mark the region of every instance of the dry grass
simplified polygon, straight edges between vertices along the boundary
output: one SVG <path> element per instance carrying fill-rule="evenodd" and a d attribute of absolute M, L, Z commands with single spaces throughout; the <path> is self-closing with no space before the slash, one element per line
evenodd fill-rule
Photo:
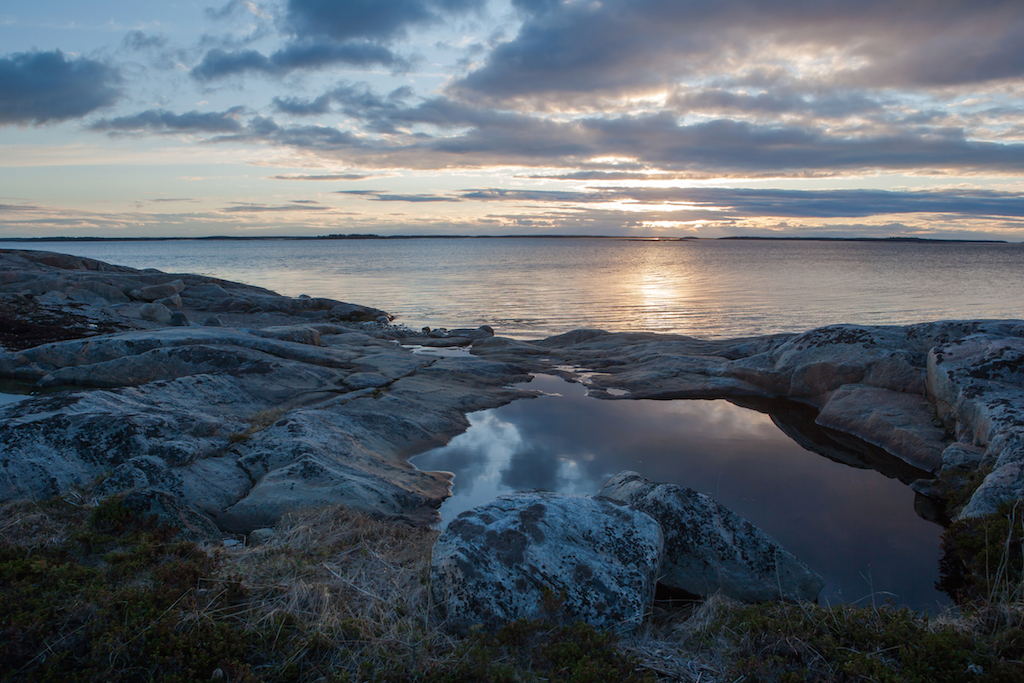
<path fill-rule="evenodd" d="M 71 529 L 67 516 L 59 514 L 59 508 L 41 505 L 34 501 L 17 501 L 0 504 L 0 541 L 14 546 L 26 548 L 53 548 L 67 542 Z M 73 506 L 80 507 L 85 505 L 85 499 L 77 493 L 68 493 L 63 500 Z"/>
<path fill-rule="evenodd" d="M 736 601 L 715 594 L 706 600 L 655 607 L 655 617 L 637 634 L 620 642 L 621 651 L 637 658 L 643 666 L 657 675 L 660 681 L 681 681 L 689 683 L 713 683 L 727 679 L 730 667 L 729 654 L 732 648 L 716 631 L 716 626 L 726 614 L 740 606 Z"/>
<path fill-rule="evenodd" d="M 290 514 L 277 526 L 275 538 L 260 546 L 225 550 L 223 569 L 244 583 L 249 599 L 243 617 L 255 631 L 276 623 L 292 623 L 294 637 L 303 639 L 309 646 L 332 651 L 326 662 L 334 673 L 346 672 L 356 679 L 367 668 L 378 670 L 405 668 L 409 671 L 440 664 L 454 651 L 457 641 L 434 622 L 428 587 L 430 552 L 438 531 L 378 520 L 340 507 Z M 292 648 L 302 649 L 302 643 L 291 643 Z"/>

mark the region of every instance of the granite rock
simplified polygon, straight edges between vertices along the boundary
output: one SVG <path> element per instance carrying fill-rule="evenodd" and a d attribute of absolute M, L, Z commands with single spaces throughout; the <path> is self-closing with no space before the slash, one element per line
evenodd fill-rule
<path fill-rule="evenodd" d="M 815 600 L 825 581 L 764 532 L 707 496 L 681 486 L 652 482 L 636 472 L 622 472 L 607 482 L 597 495 L 627 504 L 657 520 L 664 532 L 665 547 L 659 574 L 659 583 L 695 595 L 706 596 L 718 593 L 734 599 L 752 603 L 775 600 L 801 601 Z"/>
<path fill-rule="evenodd" d="M 431 591 L 450 628 L 461 632 L 479 623 L 491 629 L 519 619 L 552 618 L 569 622 L 581 620 L 598 627 L 624 632 L 640 627 L 653 597 L 663 543 L 660 525 L 648 516 L 619 503 L 594 498 L 537 492 L 504 496 L 462 514 L 452 521 L 434 544 L 431 566 Z M 558 609 L 551 609 L 552 595 Z"/>
<path fill-rule="evenodd" d="M 816 421 L 820 425 L 859 437 L 865 441 L 881 447 L 915 467 L 935 473 L 943 466 L 943 454 L 948 438 L 944 430 L 936 425 L 935 410 L 923 394 L 900 392 L 857 384 L 846 384 L 833 392 L 829 400 L 821 410 Z"/>
<path fill-rule="evenodd" d="M 960 514 L 966 517 L 979 516 L 996 512 L 1002 504 L 1024 499 L 1024 337 L 999 335 L 986 331 L 935 346 L 928 355 L 928 391 L 938 413 L 955 431 L 958 441 L 984 449 L 984 454 L 977 461 L 991 463 L 992 469 Z"/>

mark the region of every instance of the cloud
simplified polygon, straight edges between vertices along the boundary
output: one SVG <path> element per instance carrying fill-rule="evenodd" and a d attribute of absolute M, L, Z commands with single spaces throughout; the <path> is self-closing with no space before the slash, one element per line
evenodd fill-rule
<path fill-rule="evenodd" d="M 294 174 L 286 174 L 271 176 L 270 179 L 280 180 L 303 181 L 355 181 L 382 177 L 380 174 L 345 173 L 347 174 L 322 174 L 316 175 Z"/>
<path fill-rule="evenodd" d="M 293 33 L 300 36 L 320 36 L 342 41 L 357 39 L 368 39 L 382 41 L 402 37 L 409 26 L 438 23 L 446 17 L 481 9 L 485 0 L 348 0 L 341 2 L 334 0 L 288 0 L 285 23 Z"/>
<path fill-rule="evenodd" d="M 1024 197 L 1016 193 L 984 190 L 885 191 L 879 190 L 800 190 L 709 188 L 607 188 L 590 191 L 513 190 L 493 189 L 464 190 L 459 196 L 464 200 L 518 202 L 547 202 L 565 204 L 584 204 L 633 202 L 648 205 L 661 205 L 666 212 L 704 210 L 717 212 L 709 216 L 724 219 L 755 217 L 796 218 L 859 218 L 880 215 L 923 213 L 950 214 L 978 217 L 1024 218 Z"/>
<path fill-rule="evenodd" d="M 298 69 L 318 69 L 342 63 L 354 66 L 369 66 L 377 64 L 390 67 L 405 64 L 388 49 L 379 45 L 363 42 L 341 44 L 305 42 L 290 44 L 268 56 L 255 50 L 228 51 L 218 48 L 209 50 L 198 65 L 191 70 L 191 75 L 201 81 L 209 81 L 249 72 L 257 72 L 275 76 L 281 76 Z"/>
<path fill-rule="evenodd" d="M 115 133 L 148 132 L 165 134 L 184 133 L 202 133 L 221 134 L 241 131 L 243 127 L 237 118 L 245 107 L 235 107 L 223 112 L 200 112 L 195 110 L 182 114 L 178 114 L 165 110 L 150 109 L 133 115 L 99 120 L 89 126 L 92 131 Z"/>
<path fill-rule="evenodd" d="M 795 113 L 820 118 L 844 118 L 855 114 L 862 115 L 881 112 L 884 108 L 879 101 L 859 92 L 835 91 L 813 94 L 799 92 L 790 87 L 781 86 L 754 94 L 747 92 L 739 92 L 725 88 L 679 88 L 667 102 L 667 106 L 679 112 L 751 113 L 777 116 L 782 114 Z"/>
<path fill-rule="evenodd" d="M 147 35 L 143 32 L 138 30 L 134 30 L 127 33 L 121 44 L 123 48 L 134 51 L 139 51 L 162 48 L 166 46 L 168 41 L 166 37 L 162 35 Z"/>
<path fill-rule="evenodd" d="M 68 59 L 59 49 L 51 52 L 16 53 L 0 58 L 0 125 L 13 123 L 17 124 L 58 122 L 82 117 L 99 109 L 113 105 L 121 98 L 121 76 L 116 68 L 102 62 L 83 57 Z"/>
<path fill-rule="evenodd" d="M 305 100 L 289 97 L 283 98 L 274 96 L 273 103 L 276 111 L 293 115 L 303 116 L 324 114 L 330 111 L 331 98 L 329 94 L 324 94 L 312 100 Z"/>
<path fill-rule="evenodd" d="M 485 0 L 348 0 L 344 2 L 329 0 L 288 0 L 281 26 L 290 38 L 283 47 L 268 55 L 253 49 L 229 50 L 219 47 L 209 50 L 190 74 L 200 81 L 210 81 L 244 73 L 258 73 L 279 76 L 301 69 L 321 69 L 340 64 L 359 67 L 383 66 L 395 69 L 408 68 L 408 61 L 392 52 L 385 44 L 404 35 L 409 26 L 437 23 L 447 17 L 481 9 Z M 262 17 L 251 4 L 232 1 L 218 10 L 207 10 L 212 19 L 226 18 L 243 6 Z"/>
<path fill-rule="evenodd" d="M 754 123 L 722 118 L 687 125 L 669 111 L 639 116 L 597 116 L 559 121 L 527 114 L 479 108 L 445 98 L 435 98 L 411 107 L 369 96 L 359 103 L 350 98 L 341 105 L 342 111 L 365 122 L 359 134 L 325 126 L 291 126 L 258 116 L 235 135 L 218 137 L 218 141 L 260 141 L 326 153 L 346 147 L 354 154 L 346 163 L 375 167 L 442 168 L 504 165 L 577 167 L 601 165 L 594 160 L 612 158 L 627 161 L 613 172 L 658 170 L 675 176 L 704 177 L 711 175 L 741 177 L 811 176 L 863 170 L 902 170 L 1020 172 L 1024 167 L 1024 144 L 969 140 L 961 129 L 918 128 L 849 132 L 804 124 Z M 373 137 L 370 132 L 388 133 L 387 137 Z"/>
<path fill-rule="evenodd" d="M 558 191 L 544 190 L 519 190 L 493 188 L 489 189 L 469 190 L 462 193 L 461 197 L 466 200 L 489 201 L 528 201 L 580 203 L 613 201 L 612 197 L 615 193 L 613 191 L 599 192 Z"/>
<path fill-rule="evenodd" d="M 252 2 L 245 0 L 231 0 L 218 9 L 212 8 L 206 8 L 205 13 L 208 18 L 212 20 L 222 20 L 230 17 L 237 13 L 246 12 L 258 17 L 264 17 L 264 12 Z"/>
<path fill-rule="evenodd" d="M 627 180 L 645 180 L 671 178 L 671 175 L 626 171 L 575 171 L 577 172 L 549 175 L 532 175 L 523 177 L 530 179 L 559 180 L 575 180 L 579 181 L 586 180 L 610 181 Z"/>
<path fill-rule="evenodd" d="M 237 202 L 233 202 L 231 206 L 220 209 L 222 212 L 235 213 L 270 213 L 300 211 L 329 211 L 331 207 L 323 206 L 309 200 L 293 200 L 292 203 L 285 205 L 269 205 L 253 203 Z"/>
<path fill-rule="evenodd" d="M 307 99 L 275 97 L 273 101 L 276 110 L 282 113 L 300 116 L 322 115 L 332 111 L 331 104 L 338 104 L 342 113 L 364 121 L 368 124 L 368 128 L 377 132 L 394 132 L 395 127 L 390 117 L 401 116 L 402 110 L 406 108 L 404 101 L 412 95 L 412 90 L 407 86 L 399 87 L 383 97 L 377 94 L 365 83 L 343 83 L 313 99 Z"/>
<path fill-rule="evenodd" d="M 309 150 L 317 150 L 322 152 L 363 147 L 365 142 L 352 133 L 327 126 L 296 126 L 280 125 L 273 118 L 257 116 L 252 118 L 246 126 L 234 134 L 214 136 L 210 142 L 262 142 Z"/>
<path fill-rule="evenodd" d="M 693 79 L 780 64 L 796 72 L 828 68 L 828 77 L 866 86 L 942 86 L 985 82 L 1024 75 L 1024 18 L 1016 0 L 997 0 L 985 3 L 954 3 L 943 0 L 923 0 L 908 5 L 875 0 L 853 3 L 842 0 L 735 0 L 730 2 L 643 0 L 603 0 L 599 2 L 516 2 L 525 17 L 517 36 L 493 49 L 485 63 L 458 83 L 459 88 L 499 98 L 550 93 L 592 93 L 598 91 L 633 91 L 664 87 L 682 78 Z"/>
<path fill-rule="evenodd" d="M 335 193 L 362 196 L 375 201 L 394 202 L 409 202 L 413 203 L 432 202 L 458 202 L 462 200 L 458 198 L 436 195 L 421 195 L 399 194 L 373 190 L 342 190 Z"/>
<path fill-rule="evenodd" d="M 386 134 L 386 139 L 363 135 L 361 162 L 377 165 L 383 162 L 421 168 L 429 167 L 505 165 L 591 167 L 576 173 L 604 171 L 592 160 L 613 157 L 623 161 L 612 173 L 661 172 L 663 177 L 817 175 L 863 170 L 894 169 L 1017 172 L 1024 168 L 1024 145 L 1013 140 L 996 142 L 973 139 L 965 128 L 933 124 L 934 115 L 920 112 L 912 116 L 901 106 L 890 115 L 880 113 L 882 105 L 859 94 L 824 94 L 812 106 L 821 114 L 860 111 L 861 122 L 842 127 L 818 118 L 785 116 L 751 120 L 723 117 L 690 121 L 667 108 L 634 115 L 612 111 L 553 117 L 511 109 L 500 109 L 443 96 L 408 104 L 412 94 L 403 88 L 382 97 L 364 84 L 343 84 L 311 100 L 276 98 L 278 111 L 303 115 L 338 111 L 361 122 L 363 133 Z M 798 106 L 781 98 L 735 100 L 714 89 L 695 93 L 708 102 L 763 110 Z M 868 114 L 878 114 L 878 121 L 866 123 Z M 806 102 L 800 95 L 791 100 Z"/>

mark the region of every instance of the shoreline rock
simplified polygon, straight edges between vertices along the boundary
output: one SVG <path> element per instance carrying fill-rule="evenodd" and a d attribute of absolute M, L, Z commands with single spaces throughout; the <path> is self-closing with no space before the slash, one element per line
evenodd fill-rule
<path fill-rule="evenodd" d="M 498 338 L 491 328 L 413 331 L 391 325 L 385 311 L 331 299 L 281 296 L 268 290 L 201 276 L 143 271 L 60 254 L 0 249 L 0 314 L 21 332 L 0 337 L 0 378 L 60 391 L 0 407 L 0 498 L 54 495 L 104 476 L 103 494 L 156 487 L 202 509 L 224 529 L 238 532 L 266 526 L 289 509 L 308 504 L 343 503 L 381 515 L 426 521 L 449 492 L 448 474 L 416 471 L 405 458 L 466 430 L 466 414 L 533 395 L 509 385 L 542 371 L 587 383 L 593 395 L 608 400 L 723 398 L 767 412 L 788 434 L 828 457 L 878 470 L 909 483 L 953 469 L 987 475 L 958 516 L 979 516 L 1024 496 L 1024 324 L 1020 321 L 946 321 L 904 326 L 833 325 L 802 333 L 727 340 L 700 340 L 683 336 L 579 330 L 532 342 Z M 142 312 L 151 300 L 178 303 L 179 327 L 144 319 Z M 415 354 L 403 346 L 468 346 L 472 355 Z M 854 436 L 879 448 L 860 455 L 843 442 Z M 805 406 L 809 416 L 796 416 L 779 402 Z"/>

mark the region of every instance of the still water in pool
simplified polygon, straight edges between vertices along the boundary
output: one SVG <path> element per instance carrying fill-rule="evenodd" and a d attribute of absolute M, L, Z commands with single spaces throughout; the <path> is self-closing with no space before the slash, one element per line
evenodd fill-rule
<path fill-rule="evenodd" d="M 935 613 L 950 600 L 933 587 L 938 577 L 941 527 L 918 516 L 914 510 L 915 495 L 904 483 L 874 470 L 851 467 L 805 449 L 778 428 L 769 415 L 722 401 L 600 400 L 588 397 L 584 387 L 549 376 L 538 376 L 526 387 L 544 392 L 541 396 L 470 415 L 471 428 L 448 444 L 412 459 L 419 469 L 452 471 L 455 475 L 453 495 L 440 509 L 444 521 L 499 495 L 525 489 L 541 489 L 580 494 L 593 494 L 613 475 L 624 470 L 635 470 L 654 480 L 683 485 L 709 495 L 767 532 L 827 580 L 819 602 L 893 603 Z"/>

